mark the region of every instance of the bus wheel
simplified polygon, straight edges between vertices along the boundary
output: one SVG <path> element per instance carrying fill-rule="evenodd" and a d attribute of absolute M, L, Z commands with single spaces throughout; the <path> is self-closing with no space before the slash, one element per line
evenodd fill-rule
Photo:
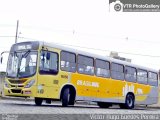
<path fill-rule="evenodd" d="M 134 107 L 134 96 L 131 94 L 127 94 L 125 102 L 125 107 L 128 109 L 133 109 Z"/>
<path fill-rule="evenodd" d="M 69 101 L 69 105 L 74 105 L 75 103 L 75 90 L 74 92 L 71 88 L 70 91 L 70 96 Z"/>
<path fill-rule="evenodd" d="M 71 96 L 70 98 L 69 105 L 73 105 L 74 107 L 75 101 L 75 96 Z"/>
<path fill-rule="evenodd" d="M 64 89 L 64 91 L 62 97 L 62 105 L 63 107 L 67 107 L 69 104 L 70 99 L 70 95 L 69 88 L 68 88 Z"/>
<path fill-rule="evenodd" d="M 43 101 L 43 99 L 41 98 L 35 98 L 35 103 L 37 106 L 41 106 Z"/>
<path fill-rule="evenodd" d="M 112 104 L 103 102 L 97 102 L 97 105 L 101 108 L 110 108 L 108 107 L 112 106 Z"/>

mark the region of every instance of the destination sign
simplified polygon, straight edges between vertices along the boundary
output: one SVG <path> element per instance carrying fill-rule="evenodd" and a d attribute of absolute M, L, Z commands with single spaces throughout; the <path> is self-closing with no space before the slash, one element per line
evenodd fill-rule
<path fill-rule="evenodd" d="M 17 50 L 23 50 L 28 49 L 26 50 L 31 49 L 32 49 L 32 46 L 30 45 L 19 45 L 18 47 L 17 45 Z"/>
<path fill-rule="evenodd" d="M 32 42 L 25 42 L 19 43 L 12 45 L 11 50 L 11 51 L 15 51 L 28 50 L 38 50 L 39 46 L 39 42 L 34 42 L 36 41 Z"/>

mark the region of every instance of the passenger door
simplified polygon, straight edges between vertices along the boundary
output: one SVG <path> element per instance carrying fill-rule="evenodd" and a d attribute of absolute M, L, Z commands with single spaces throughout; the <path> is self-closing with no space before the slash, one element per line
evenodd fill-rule
<path fill-rule="evenodd" d="M 38 93 L 37 96 L 39 97 L 50 98 L 54 98 L 58 96 L 58 81 L 59 83 L 58 79 L 59 75 L 58 74 L 58 53 L 54 52 L 46 51 L 42 50 L 40 55 L 39 70 L 38 80 L 37 93 Z"/>

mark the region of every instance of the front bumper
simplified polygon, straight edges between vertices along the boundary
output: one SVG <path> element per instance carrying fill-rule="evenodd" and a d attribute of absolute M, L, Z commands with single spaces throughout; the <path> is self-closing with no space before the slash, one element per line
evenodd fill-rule
<path fill-rule="evenodd" d="M 10 96 L 23 97 L 32 97 L 36 95 L 34 95 L 35 91 L 34 93 L 33 88 L 32 89 L 30 88 L 10 88 L 4 87 L 4 95 L 6 96 Z"/>

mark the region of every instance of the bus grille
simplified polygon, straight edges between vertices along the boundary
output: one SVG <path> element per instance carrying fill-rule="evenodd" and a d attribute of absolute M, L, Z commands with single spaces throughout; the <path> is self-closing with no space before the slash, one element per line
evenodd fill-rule
<path fill-rule="evenodd" d="M 12 87 L 24 87 L 24 85 L 9 85 Z"/>
<path fill-rule="evenodd" d="M 10 90 L 13 92 L 11 93 L 21 93 L 21 90 L 15 89 Z"/>
<path fill-rule="evenodd" d="M 12 84 L 22 84 L 27 81 L 25 80 L 13 80 L 11 79 L 8 81 Z"/>

